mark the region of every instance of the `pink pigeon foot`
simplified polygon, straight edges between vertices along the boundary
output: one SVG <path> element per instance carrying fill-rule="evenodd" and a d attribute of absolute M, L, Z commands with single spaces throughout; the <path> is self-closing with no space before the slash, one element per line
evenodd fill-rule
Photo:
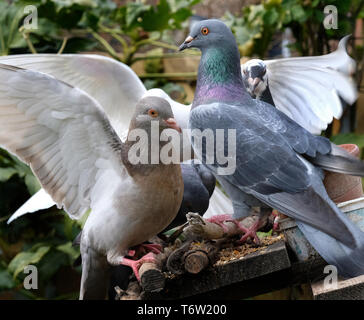
<path fill-rule="evenodd" d="M 273 210 L 272 215 L 274 217 L 273 224 L 273 231 L 278 231 L 279 229 L 279 219 L 280 221 L 279 213 Z"/>
<path fill-rule="evenodd" d="M 259 237 L 258 237 L 256 232 L 267 223 L 267 219 L 269 215 L 271 212 L 268 210 L 264 209 L 258 217 L 256 216 L 259 219 L 257 221 L 253 223 L 250 227 L 245 227 L 240 224 L 243 221 L 233 220 L 229 220 L 232 222 L 241 230 L 245 233 L 244 234 L 239 241 L 243 243 L 244 242 L 249 238 L 253 239 L 255 243 L 259 245 L 260 243 Z M 252 217 L 251 215 L 250 218 Z"/>
<path fill-rule="evenodd" d="M 259 237 L 258 237 L 256 232 L 257 232 L 261 225 L 260 220 L 259 220 L 252 225 L 251 227 L 247 228 L 241 226 L 237 220 L 234 220 L 233 223 L 235 223 L 238 228 L 244 232 L 244 234 L 239 241 L 240 242 L 245 243 L 248 238 L 252 238 L 253 239 L 255 243 L 259 245 L 260 243 Z"/>
<path fill-rule="evenodd" d="M 220 226 L 226 234 L 228 232 L 228 228 L 227 227 L 224 223 L 224 222 L 231 221 L 229 222 L 233 221 L 232 219 L 232 215 L 228 214 L 223 214 L 225 215 L 219 215 L 213 216 L 207 219 L 205 219 L 209 222 L 214 223 Z"/>
<path fill-rule="evenodd" d="M 151 252 L 150 252 L 138 260 L 134 260 L 130 259 L 124 257 L 121 262 L 121 265 L 125 265 L 131 267 L 138 281 L 140 282 L 140 278 L 139 271 L 140 266 L 145 262 L 156 262 L 156 260 L 154 254 Z"/>
<path fill-rule="evenodd" d="M 136 250 L 129 250 L 128 249 L 127 256 L 132 257 L 134 257 L 136 253 Z"/>

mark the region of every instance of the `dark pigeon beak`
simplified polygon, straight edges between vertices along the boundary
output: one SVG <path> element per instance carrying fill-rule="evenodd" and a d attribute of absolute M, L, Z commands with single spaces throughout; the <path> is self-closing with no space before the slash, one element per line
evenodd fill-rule
<path fill-rule="evenodd" d="M 190 36 L 188 36 L 183 43 L 179 48 L 179 51 L 183 51 L 185 49 L 190 47 L 190 43 L 194 40 L 194 37 Z"/>
<path fill-rule="evenodd" d="M 262 80 L 258 77 L 256 78 L 249 78 L 248 81 L 250 87 L 252 92 L 254 92 L 257 87 L 261 81 Z"/>

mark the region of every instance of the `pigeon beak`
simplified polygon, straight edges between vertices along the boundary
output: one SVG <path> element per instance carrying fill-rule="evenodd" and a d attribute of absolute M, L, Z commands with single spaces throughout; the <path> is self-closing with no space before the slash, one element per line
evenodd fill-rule
<path fill-rule="evenodd" d="M 254 93 L 255 90 L 259 84 L 260 84 L 261 80 L 258 76 L 257 78 L 249 78 L 248 81 L 250 87 L 252 92 Z"/>
<path fill-rule="evenodd" d="M 185 49 L 190 47 L 190 44 L 194 39 L 195 38 L 189 35 L 185 40 L 181 46 L 179 47 L 179 51 L 183 51 Z"/>
<path fill-rule="evenodd" d="M 181 133 L 182 131 L 180 127 L 178 125 L 175 119 L 173 118 L 167 118 L 169 119 L 163 121 L 167 124 L 167 126 L 170 128 L 176 130 Z"/>

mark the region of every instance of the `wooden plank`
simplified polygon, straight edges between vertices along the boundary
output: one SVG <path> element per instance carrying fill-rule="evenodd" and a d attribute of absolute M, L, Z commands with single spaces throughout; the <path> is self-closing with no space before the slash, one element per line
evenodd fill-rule
<path fill-rule="evenodd" d="M 148 294 L 146 298 L 174 299 L 183 298 L 204 293 L 239 282 L 258 278 L 268 274 L 289 268 L 291 265 L 284 241 L 279 241 L 264 249 L 247 255 L 240 259 L 229 262 L 225 264 L 212 267 L 207 269 L 196 275 L 188 274 L 184 274 L 173 279 L 167 279 L 165 289 L 161 292 L 157 294 Z"/>
<path fill-rule="evenodd" d="M 303 284 L 307 285 L 311 294 L 310 299 L 313 299 L 310 284 L 313 281 L 324 278 L 322 277 L 327 275 L 322 273 L 327 263 L 322 259 L 312 259 L 302 262 L 291 262 L 291 268 L 285 269 L 264 275 L 260 277 L 235 283 L 227 286 L 224 286 L 214 290 L 193 296 L 191 299 L 234 300 L 238 300 L 245 299 L 271 292 L 283 289 L 297 287 Z"/>
<path fill-rule="evenodd" d="M 345 280 L 339 280 L 337 284 L 337 288 L 332 289 L 328 288 L 325 288 L 324 284 L 324 280 L 311 284 L 312 293 L 315 300 L 364 300 L 364 275 Z"/>

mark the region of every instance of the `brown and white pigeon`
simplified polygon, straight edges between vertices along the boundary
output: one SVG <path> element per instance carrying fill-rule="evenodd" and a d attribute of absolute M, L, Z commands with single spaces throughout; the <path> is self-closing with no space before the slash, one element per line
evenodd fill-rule
<path fill-rule="evenodd" d="M 73 218 L 81 218 L 85 212 L 91 209 L 91 213 L 86 222 L 81 237 L 82 273 L 80 299 L 100 299 L 106 296 L 109 265 L 125 264 L 134 267 L 135 261 L 124 258 L 130 247 L 139 245 L 164 229 L 175 217 L 182 201 L 183 191 L 183 184 L 180 165 L 159 163 L 133 164 L 137 155 L 130 153 L 137 144 L 140 153 L 146 150 L 150 161 L 150 139 L 152 122 L 161 133 L 165 129 L 179 129 L 174 119 L 170 105 L 166 100 L 156 97 L 147 97 L 140 100 L 137 105 L 131 121 L 127 140 L 123 143 L 113 129 L 97 101 L 84 92 L 45 74 L 6 65 L 0 65 L 0 145 L 29 165 L 43 187 L 51 196 L 53 200 Z M 135 129 L 146 133 L 148 139 L 134 139 L 129 136 Z M 160 148 L 170 142 L 157 140 Z"/>

